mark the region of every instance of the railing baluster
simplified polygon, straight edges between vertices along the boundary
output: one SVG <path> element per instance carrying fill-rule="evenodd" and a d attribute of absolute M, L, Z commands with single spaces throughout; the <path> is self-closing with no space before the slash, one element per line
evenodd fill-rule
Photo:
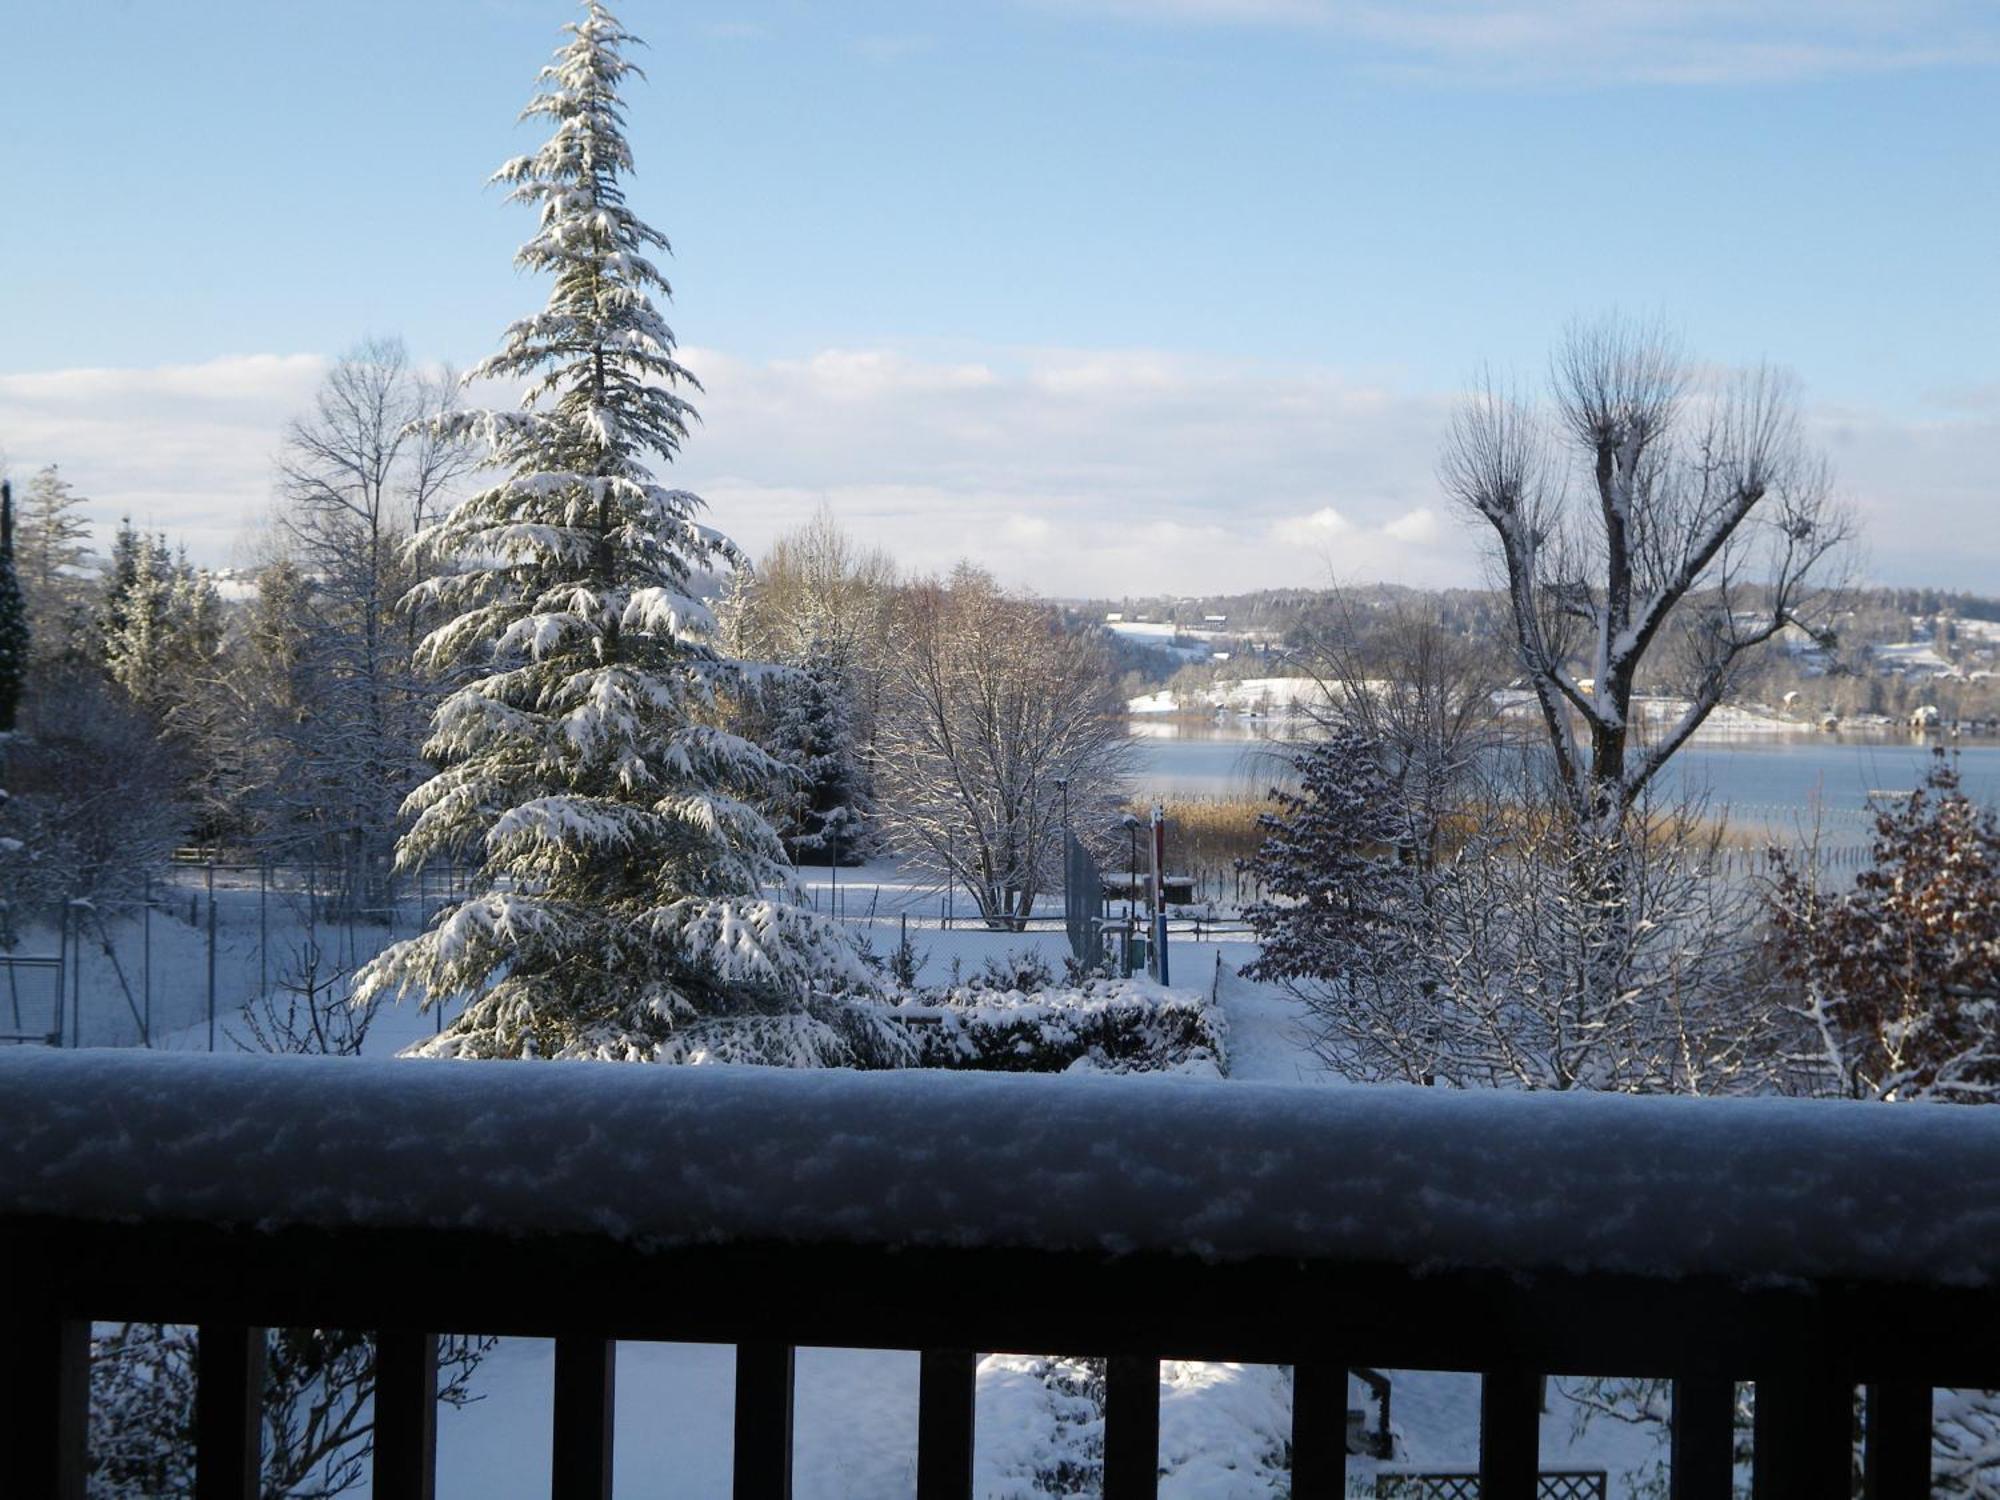
<path fill-rule="evenodd" d="M 258 1500 L 261 1493 L 261 1410 L 266 1354 L 265 1329 L 233 1324 L 201 1324 L 197 1331 L 196 1440 L 196 1500 Z"/>
<path fill-rule="evenodd" d="M 555 1339 L 554 1364 L 552 1467 L 552 1494 L 555 1500 L 610 1500 L 612 1485 L 616 1343 L 610 1339 L 571 1334 Z"/>
<path fill-rule="evenodd" d="M 1157 1500 L 1160 1373 L 1157 1359 L 1146 1357 L 1115 1357 L 1107 1360 L 1103 1500 Z"/>
<path fill-rule="evenodd" d="M 437 1358 L 438 1340 L 434 1334 L 389 1329 L 376 1334 L 372 1495 L 378 1500 L 432 1500 L 435 1492 Z"/>
<path fill-rule="evenodd" d="M 1480 1415 L 1480 1471 L 1482 1500 L 1536 1500 L 1539 1469 L 1539 1440 L 1541 1380 L 1531 1373 L 1510 1370 L 1485 1372 L 1482 1377 Z"/>
<path fill-rule="evenodd" d="M 920 1358 L 919 1422 L 917 1500 L 970 1500 L 973 1489 L 973 1473 L 977 1355 L 969 1351 L 925 1350 Z"/>
<path fill-rule="evenodd" d="M 1796 1497 L 1850 1494 L 1852 1479 L 1853 1387 L 1820 1370 L 1801 1368 L 1757 1381 L 1754 1432 L 1753 1496 L 1758 1500 L 1792 1500 Z"/>
<path fill-rule="evenodd" d="M 737 1345 L 733 1472 L 733 1500 L 789 1500 L 792 1484 L 795 1349 L 789 1345 L 753 1343 Z"/>
<path fill-rule="evenodd" d="M 1673 1382 L 1670 1460 L 1670 1500 L 1731 1500 L 1734 1481 L 1735 1383 L 1728 1378 L 1703 1376 L 1679 1379 Z"/>
<path fill-rule="evenodd" d="M 1344 1500 L 1346 1489 L 1348 1372 L 1346 1365 L 1328 1361 L 1296 1364 L 1293 1373 L 1291 1495 L 1294 1500 Z"/>
<path fill-rule="evenodd" d="M 83 1500 L 85 1489 L 89 1353 L 88 1322 L 20 1311 L 10 1313 L 0 1325 L 0 1451 L 6 1455 L 6 1475 L 21 1495 L 47 1495 L 59 1500 Z M 18 1287 L 12 1295 L 28 1301 L 31 1294 Z"/>
<path fill-rule="evenodd" d="M 1931 1492 L 1933 1393 L 1929 1386 L 1901 1381 L 1867 1386 L 1865 1464 L 1867 1500 L 1924 1500 Z"/>

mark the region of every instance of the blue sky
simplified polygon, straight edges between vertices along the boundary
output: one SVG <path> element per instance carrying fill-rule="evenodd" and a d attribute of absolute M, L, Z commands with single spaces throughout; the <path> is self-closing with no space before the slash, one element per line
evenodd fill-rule
<path fill-rule="evenodd" d="M 1987 3 L 1657 0 L 1016 0 L 627 3 L 621 16 L 652 43 L 631 100 L 636 205 L 675 239 L 676 325 L 710 391 L 682 472 L 753 547 L 821 502 L 924 567 L 968 551 L 1016 580 L 1076 592 L 1311 582 L 1316 574 L 1467 580 L 1477 571 L 1431 477 L 1438 432 L 1455 390 L 1484 361 L 1534 376 L 1565 319 L 1617 307 L 1666 317 L 1706 360 L 1774 359 L 1800 373 L 1822 441 L 1869 528 L 1872 573 L 2000 590 L 2000 276 L 2000 11 Z M 106 512 L 132 508 L 220 562 L 263 503 L 276 433 L 326 359 L 370 332 L 400 332 L 421 359 L 468 364 L 540 296 L 508 263 L 527 226 L 482 180 L 534 133 L 510 124 L 570 8 L 559 1 L 4 0 L 0 54 L 10 60 L 0 175 L 14 210 L 0 239 L 0 441 L 15 472 L 58 458 Z"/>

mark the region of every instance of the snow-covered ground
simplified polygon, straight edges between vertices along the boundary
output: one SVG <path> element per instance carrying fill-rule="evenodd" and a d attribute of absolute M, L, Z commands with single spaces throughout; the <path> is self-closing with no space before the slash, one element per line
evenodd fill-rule
<path fill-rule="evenodd" d="M 916 1356 L 890 1351 L 802 1350 L 798 1361 L 797 1492 L 802 1500 L 895 1500 L 915 1494 Z M 631 1343 L 618 1351 L 617 1493 L 633 1497 L 727 1493 L 735 1357 L 730 1347 Z M 1288 1372 L 1258 1365 L 1171 1363 L 1162 1366 L 1161 1494 L 1172 1500 L 1277 1500 L 1289 1491 L 1283 1463 L 1291 1409 Z M 502 1340 L 475 1376 L 476 1402 L 439 1413 L 440 1497 L 546 1494 L 552 1348 L 540 1340 Z M 1063 1382 L 1074 1362 L 992 1355 L 978 1367 L 976 1493 L 986 1500 L 1026 1500 L 1041 1493 L 1035 1476 L 1086 1458 L 1102 1431 L 1094 1407 Z M 1066 945 L 1060 929 L 997 934 L 971 924 L 966 904 L 941 910 L 937 890 L 888 861 L 851 869 L 802 872 L 819 905 L 858 919 L 880 953 L 894 946 L 903 921 L 924 960 L 921 982 L 937 984 L 1032 948 L 1059 972 Z M 1338 1084 L 1311 1050 L 1311 1019 L 1290 996 L 1235 974 L 1255 949 L 1241 943 L 1176 944 L 1172 957 L 1180 986 L 1215 991 L 1227 1024 L 1231 1078 L 1262 1082 Z M 177 888 L 152 921 L 153 968 L 150 992 L 156 1046 L 192 1050 L 207 1046 L 206 915 L 202 891 Z M 1464 1468 L 1477 1461 L 1477 1377 L 1391 1371 L 1398 1469 Z M 264 939 L 263 979 L 306 939 L 294 908 L 225 882 L 217 900 L 221 1047 L 243 1029 L 233 1014 L 261 977 L 256 942 Z M 81 974 L 84 1041 L 126 1046 L 137 1038 L 123 986 L 139 984 L 141 923 L 130 913 L 105 922 L 116 965 L 94 929 Z M 1574 1405 L 1554 1386 L 1543 1425 L 1544 1466 L 1609 1469 L 1615 1495 L 1626 1493 L 1623 1475 L 1655 1458 L 1649 1432 L 1605 1421 L 1574 1437 Z M 389 1055 L 437 1029 L 437 1017 L 393 1006 L 379 1012 L 365 1051 Z M 415 911 L 393 929 L 361 927 L 321 936 L 348 963 L 415 923 Z M 1357 1456 L 1350 1462 L 1354 1493 L 1371 1493 L 1377 1461 Z M 1367 1406 L 1367 1390 L 1355 1382 L 1349 1405 Z"/>

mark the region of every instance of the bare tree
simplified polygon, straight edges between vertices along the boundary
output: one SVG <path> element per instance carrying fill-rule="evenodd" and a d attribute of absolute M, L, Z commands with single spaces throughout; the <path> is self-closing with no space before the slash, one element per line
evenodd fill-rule
<path fill-rule="evenodd" d="M 1793 381 L 1767 367 L 1706 381 L 1662 331 L 1613 319 L 1572 327 L 1552 360 L 1550 410 L 1531 408 L 1484 383 L 1456 415 L 1442 463 L 1442 479 L 1461 504 L 1488 525 L 1510 608 L 1518 665 L 1535 695 L 1562 787 L 1579 821 L 1614 832 L 1663 766 L 1727 696 L 1748 653 L 1790 628 L 1827 638 L 1836 571 L 1851 533 L 1849 519 L 1830 501 L 1828 469 L 1804 442 Z M 1686 698 L 1685 705 L 1650 743 L 1633 717 L 1634 695 L 1643 682 Z"/>
<path fill-rule="evenodd" d="M 313 853 L 344 873 L 340 899 L 352 907 L 380 907 L 398 806 L 422 769 L 417 753 L 430 705 L 411 663 L 424 622 L 400 604 L 413 579 L 404 559 L 405 543 L 435 514 L 443 496 L 474 463 L 465 444 L 442 438 L 433 418 L 455 405 L 456 381 L 415 369 L 399 339 L 372 339 L 337 361 L 316 394 L 312 409 L 288 427 L 280 458 L 281 534 L 290 558 L 309 585 L 298 598 L 309 619 L 298 669 L 305 681 L 297 712 L 280 729 L 291 750 L 289 773 L 272 782 L 284 802 L 289 841 L 316 844 Z"/>
<path fill-rule="evenodd" d="M 725 639 L 733 652 L 743 657 L 801 667 L 817 653 L 830 657 L 845 672 L 866 672 L 877 662 L 897 579 L 895 563 L 884 551 L 863 548 L 841 529 L 829 509 L 821 508 L 807 524 L 779 537 L 755 570 L 737 574 L 721 610 Z"/>
<path fill-rule="evenodd" d="M 872 816 L 874 745 L 897 572 L 887 553 L 860 548 L 839 526 L 828 509 L 822 508 L 808 524 L 779 537 L 757 569 L 734 573 L 718 612 L 723 637 L 733 654 L 793 670 L 761 675 L 740 700 L 744 731 L 800 774 L 766 808 L 794 853 L 815 861 L 865 858 L 877 840 Z"/>
<path fill-rule="evenodd" d="M 1123 799 L 1126 749 L 1123 713 L 1103 646 L 1090 636 L 1067 631 L 1054 610 L 1004 594 L 986 574 L 962 565 L 947 582 L 927 581 L 907 589 L 897 603 L 878 739 L 881 816 L 893 841 L 923 868 L 966 887 L 989 926 L 1021 928 L 1039 896 L 1056 882 L 1064 811 L 1081 837 L 1108 833 Z"/>

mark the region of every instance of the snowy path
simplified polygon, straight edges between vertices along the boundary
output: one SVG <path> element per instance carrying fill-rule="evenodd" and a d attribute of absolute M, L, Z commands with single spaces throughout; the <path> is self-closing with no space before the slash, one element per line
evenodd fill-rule
<path fill-rule="evenodd" d="M 1203 951 L 1219 951 L 1225 965 L 1217 997 L 1229 1026 L 1230 1078 L 1241 1080 L 1289 1083 L 1339 1083 L 1310 1048 L 1311 1019 L 1301 1002 L 1275 986 L 1244 980 L 1237 971 L 1257 953 L 1256 945 L 1246 943 L 1212 945 Z M 1212 970 L 1213 957 L 1206 962 Z"/>

